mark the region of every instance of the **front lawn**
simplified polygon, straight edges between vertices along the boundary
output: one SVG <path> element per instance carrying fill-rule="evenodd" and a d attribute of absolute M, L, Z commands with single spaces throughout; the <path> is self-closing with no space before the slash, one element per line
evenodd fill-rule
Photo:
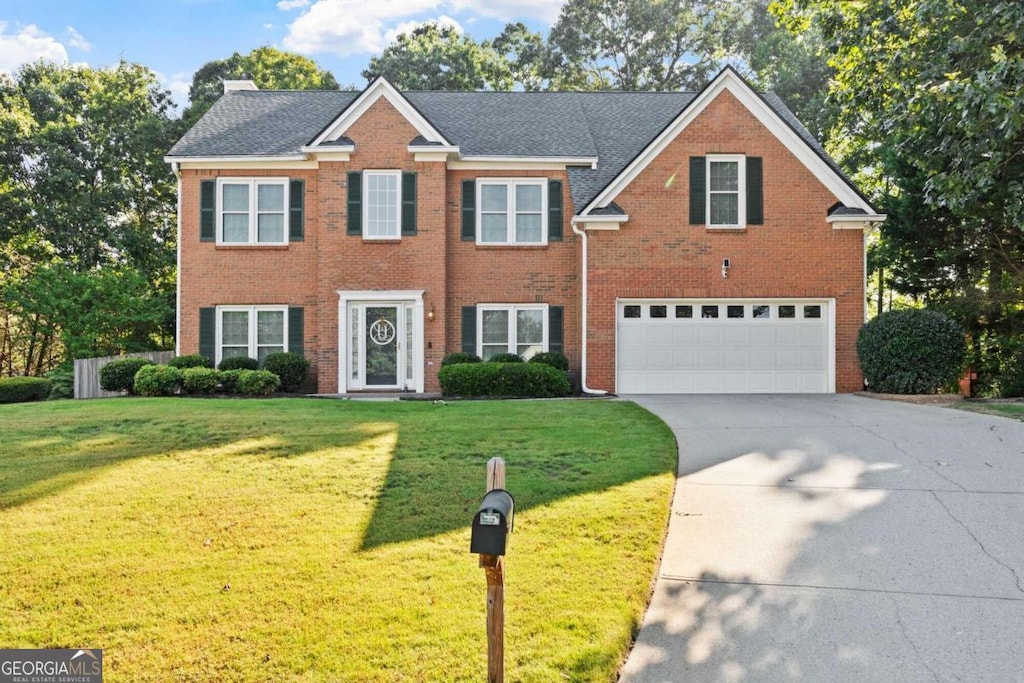
<path fill-rule="evenodd" d="M 506 560 L 506 681 L 613 681 L 644 609 L 667 520 L 675 466 L 674 440 L 666 425 L 631 403 L 603 401 L 547 401 L 427 403 L 313 400 L 117 399 L 0 406 L 0 647 L 103 647 L 106 681 L 478 681 L 486 679 L 485 578 L 469 548 L 469 524 L 483 493 L 486 461 L 497 454 L 507 461 L 507 486 L 516 498 L 515 526 Z"/>
<path fill-rule="evenodd" d="M 952 405 L 956 408 L 969 411 L 1011 418 L 1024 421 L 1024 403 L 1020 402 L 973 401 L 965 401 Z"/>

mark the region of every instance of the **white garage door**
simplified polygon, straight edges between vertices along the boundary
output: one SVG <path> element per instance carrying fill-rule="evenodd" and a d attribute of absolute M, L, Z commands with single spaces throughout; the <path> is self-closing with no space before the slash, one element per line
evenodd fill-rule
<path fill-rule="evenodd" d="M 617 393 L 828 393 L 834 391 L 832 352 L 834 327 L 831 301 L 753 300 L 632 300 L 619 302 L 617 314 Z"/>

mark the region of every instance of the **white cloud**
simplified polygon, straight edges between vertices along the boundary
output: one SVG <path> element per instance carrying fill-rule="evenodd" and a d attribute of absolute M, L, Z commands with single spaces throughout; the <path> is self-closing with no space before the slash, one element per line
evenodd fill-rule
<path fill-rule="evenodd" d="M 68 37 L 68 45 L 75 48 L 85 51 L 91 50 L 92 46 L 74 27 L 69 26 L 66 30 L 66 33 Z"/>
<path fill-rule="evenodd" d="M 179 113 L 189 104 L 189 92 L 192 82 L 192 75 L 188 73 L 176 73 L 169 78 L 161 72 L 155 71 L 154 74 L 163 89 L 170 91 L 172 99 Z"/>
<path fill-rule="evenodd" d="M 289 26 L 289 32 L 282 41 L 286 48 L 302 53 L 331 53 L 341 56 L 356 54 L 380 52 L 386 45 L 385 32 L 389 30 L 389 24 L 427 12 L 435 11 L 443 0 L 377 0 L 371 3 L 364 0 L 318 0 Z"/>
<path fill-rule="evenodd" d="M 533 20 L 552 25 L 557 18 L 564 4 L 564 0 L 450 0 L 449 4 L 453 11 L 472 13 L 494 18 L 504 21 L 517 20 Z"/>
<path fill-rule="evenodd" d="M 32 24 L 18 28 L 15 33 L 8 33 L 8 22 L 0 21 L 0 72 L 12 73 L 23 64 L 34 61 L 41 58 L 59 63 L 68 62 L 68 56 L 66 48 L 59 41 L 40 30 L 36 25 Z"/>
<path fill-rule="evenodd" d="M 410 33 L 421 26 L 428 24 L 434 24 L 450 27 L 460 34 L 465 33 L 463 27 L 454 19 L 446 15 L 441 15 L 435 19 L 431 19 L 424 21 L 411 21 L 400 23 L 394 28 L 384 33 L 384 43 L 389 44 L 395 41 L 399 35 Z"/>
<path fill-rule="evenodd" d="M 267 22 L 269 23 L 265 23 L 262 25 L 264 29 L 273 29 L 275 24 Z"/>
<path fill-rule="evenodd" d="M 280 0 L 277 4 L 278 10 L 287 11 L 307 6 L 310 0 Z"/>

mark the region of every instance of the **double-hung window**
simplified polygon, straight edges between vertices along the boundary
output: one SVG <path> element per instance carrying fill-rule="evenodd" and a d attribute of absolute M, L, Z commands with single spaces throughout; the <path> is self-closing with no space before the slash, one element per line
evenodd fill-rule
<path fill-rule="evenodd" d="M 478 353 L 483 360 L 487 360 L 499 354 L 506 353 L 518 354 L 526 360 L 536 354 L 548 350 L 548 307 L 544 305 L 490 305 L 482 304 L 477 307 L 479 348 Z"/>
<path fill-rule="evenodd" d="M 741 155 L 707 155 L 706 160 L 707 198 L 707 227 L 723 227 L 730 228 L 741 227 L 746 224 L 745 169 L 745 157 Z"/>
<path fill-rule="evenodd" d="M 225 358 L 235 356 L 245 356 L 256 359 L 262 364 L 268 354 L 287 350 L 288 328 L 288 306 L 223 306 L 217 308 L 217 364 Z"/>
<path fill-rule="evenodd" d="M 542 178 L 524 179 L 478 179 L 477 240 L 478 244 L 501 245 L 545 245 L 548 238 L 547 216 L 548 210 L 548 181 Z"/>
<path fill-rule="evenodd" d="M 281 245 L 288 243 L 287 223 L 288 209 L 288 178 L 262 179 L 224 178 L 217 181 L 217 242 L 223 244 L 248 244 Z"/>
<path fill-rule="evenodd" d="M 368 239 L 400 239 L 400 221 L 402 201 L 401 171 L 363 171 L 364 191 L 363 211 L 364 237 Z"/>

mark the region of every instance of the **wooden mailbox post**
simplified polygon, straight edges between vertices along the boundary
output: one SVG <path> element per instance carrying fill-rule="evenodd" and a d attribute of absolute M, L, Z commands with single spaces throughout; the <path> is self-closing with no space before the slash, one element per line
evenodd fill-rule
<path fill-rule="evenodd" d="M 488 650 L 488 683 L 503 683 L 504 677 L 504 565 L 503 561 L 505 537 L 511 531 L 513 502 L 510 495 L 505 490 L 505 462 L 496 456 L 487 463 L 487 482 L 485 499 L 473 522 L 472 552 L 479 552 L 479 566 L 485 569 L 487 589 L 486 604 L 486 619 Z M 498 502 L 494 508 L 488 505 L 489 500 Z"/>

